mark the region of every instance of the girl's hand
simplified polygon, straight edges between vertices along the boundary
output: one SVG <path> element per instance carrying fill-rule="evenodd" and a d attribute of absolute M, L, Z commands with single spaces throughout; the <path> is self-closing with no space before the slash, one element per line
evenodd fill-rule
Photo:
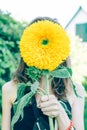
<path fill-rule="evenodd" d="M 41 108 L 41 109 L 43 113 L 44 114 L 48 116 L 55 117 L 57 117 L 60 113 L 62 111 L 62 107 L 60 103 L 58 102 L 57 98 L 53 95 L 45 95 L 41 97 L 40 102 L 41 103 L 37 104 L 37 107 Z"/>
<path fill-rule="evenodd" d="M 70 120 L 67 115 L 67 114 L 64 109 L 60 103 L 54 95 L 45 95 L 41 97 L 39 104 L 37 104 L 37 107 L 41 108 L 41 109 L 43 113 L 44 114 L 51 117 L 56 117 L 57 120 L 59 125 L 58 124 L 59 128 L 59 129 L 63 130 L 67 130 L 65 129 L 69 128 L 70 124 Z M 72 128 L 73 130 L 73 127 Z"/>

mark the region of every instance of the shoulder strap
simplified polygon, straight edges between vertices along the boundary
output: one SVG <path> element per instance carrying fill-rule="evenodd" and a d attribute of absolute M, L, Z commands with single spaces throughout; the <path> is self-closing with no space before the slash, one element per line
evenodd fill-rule
<path fill-rule="evenodd" d="M 63 102 L 65 104 L 65 106 L 63 106 L 69 118 L 72 119 L 72 114 L 71 114 L 71 111 L 72 111 L 71 106 L 68 100 L 64 101 L 64 100 L 60 100 L 61 105 L 62 103 Z M 61 102 L 61 101 L 63 101 Z M 66 106 L 66 108 L 65 107 Z M 66 109 L 67 108 L 67 109 Z"/>
<path fill-rule="evenodd" d="M 68 100 L 67 101 L 63 101 L 66 105 L 69 111 L 71 112 L 71 108 L 72 109 L 70 104 Z"/>

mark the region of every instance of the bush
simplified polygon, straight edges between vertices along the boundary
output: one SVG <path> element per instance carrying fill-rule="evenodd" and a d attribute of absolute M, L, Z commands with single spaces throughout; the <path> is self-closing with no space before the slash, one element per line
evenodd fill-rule
<path fill-rule="evenodd" d="M 11 17 L 9 13 L 3 13 L 1 10 L 0 12 L 0 75 L 1 79 L 0 86 L 1 87 L 4 82 L 8 81 L 11 77 L 11 75 L 15 68 L 16 68 L 19 57 L 19 48 L 18 46 L 21 35 L 24 28 L 25 27 L 21 24 L 23 23 L 18 22 Z"/>
<path fill-rule="evenodd" d="M 28 24 L 24 23 L 21 23 L 17 21 L 13 18 L 12 18 L 10 13 L 6 12 L 8 13 L 4 13 L 3 11 L 0 11 L 0 114 L 1 112 L 1 95 L 2 85 L 6 82 L 10 80 L 12 75 L 15 70 L 15 68 L 16 68 L 19 61 L 19 46 L 18 46 L 20 39 L 21 36 L 25 26 Z"/>

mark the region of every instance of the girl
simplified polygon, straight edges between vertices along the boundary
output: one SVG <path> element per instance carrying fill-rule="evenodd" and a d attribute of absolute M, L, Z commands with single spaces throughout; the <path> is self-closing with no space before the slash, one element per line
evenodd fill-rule
<path fill-rule="evenodd" d="M 14 126 L 14 130 L 32 130 L 36 129 L 34 128 L 36 120 L 37 117 L 38 119 L 38 114 L 36 113 L 39 113 L 39 116 L 43 118 L 47 123 L 48 121 L 48 116 L 57 118 L 59 130 L 84 130 L 84 90 L 82 86 L 78 84 L 76 84 L 76 88 L 78 95 L 79 95 L 83 98 L 76 97 L 72 88 L 72 86 L 71 81 L 67 78 L 68 79 L 57 78 L 53 78 L 50 88 L 50 93 L 47 97 L 47 95 L 42 96 L 37 94 L 36 93 L 33 99 L 29 105 L 24 108 L 24 114 L 23 119 L 17 121 Z M 13 109 L 13 104 L 16 100 L 17 102 L 17 84 L 22 82 L 26 83 L 29 81 L 33 82 L 32 81 L 26 74 L 26 69 L 28 66 L 24 62 L 22 58 L 21 57 L 20 63 L 17 70 L 12 79 L 12 80 L 4 84 L 4 85 L 2 88 L 2 130 L 11 130 L 11 121 L 14 114 Z M 58 24 L 57 21 L 54 20 L 50 18 L 45 18 L 38 18 L 33 21 L 30 25 L 38 21 L 45 20 L 51 21 Z M 72 115 L 72 119 L 69 117 L 71 116 L 67 114 L 60 101 L 61 101 L 66 104 L 67 107 L 69 111 L 70 111 Z M 40 87 L 44 89 L 45 88 L 44 83 L 44 78 L 43 76 L 39 79 L 40 85 Z M 62 64 L 63 66 L 70 67 L 70 61 L 68 57 Z M 38 125 L 38 130 L 40 129 Z M 25 95 L 27 92 L 26 90 Z"/>

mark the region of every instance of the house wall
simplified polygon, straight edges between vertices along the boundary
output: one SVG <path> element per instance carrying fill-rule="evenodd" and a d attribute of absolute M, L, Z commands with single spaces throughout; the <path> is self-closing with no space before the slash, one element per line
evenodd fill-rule
<path fill-rule="evenodd" d="M 76 30 L 75 27 L 76 24 L 85 23 L 87 23 L 87 12 L 85 12 L 82 8 L 78 13 L 72 20 L 71 22 L 66 29 L 69 34 L 75 35 Z"/>

